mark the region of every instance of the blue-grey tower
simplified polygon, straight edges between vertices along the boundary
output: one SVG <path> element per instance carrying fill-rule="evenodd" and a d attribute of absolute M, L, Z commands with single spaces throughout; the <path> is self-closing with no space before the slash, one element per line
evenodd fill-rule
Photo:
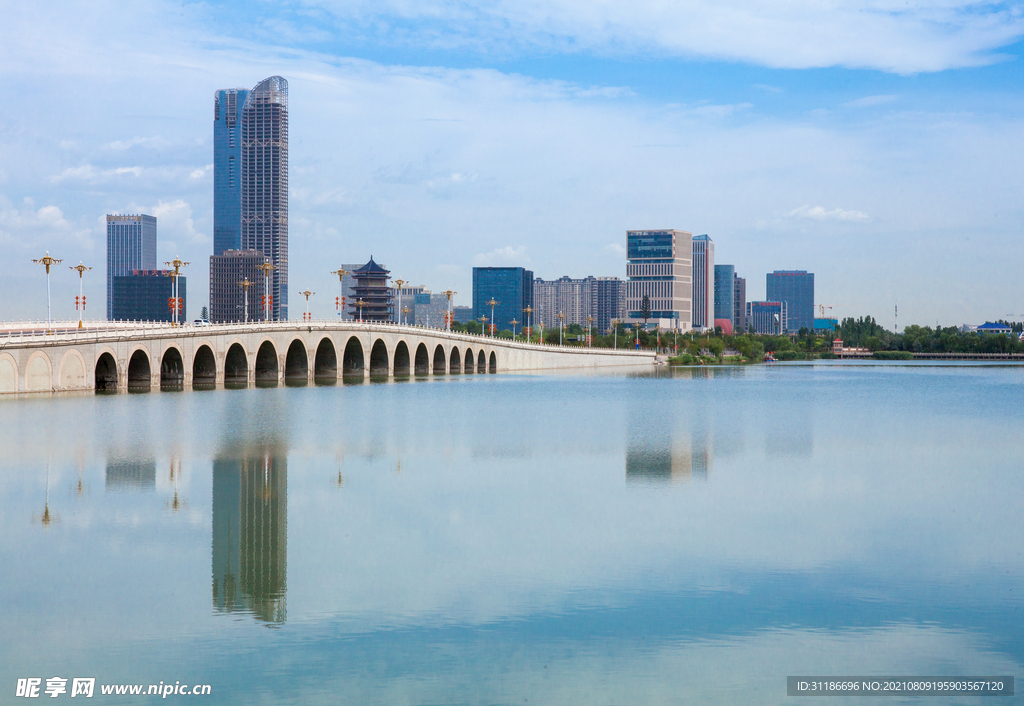
<path fill-rule="evenodd" d="M 787 306 L 786 315 L 789 331 L 797 332 L 802 328 L 814 331 L 814 274 L 806 271 L 786 270 L 777 270 L 766 275 L 766 298 L 770 301 L 785 302 Z"/>
<path fill-rule="evenodd" d="M 214 255 L 223 255 L 226 250 L 241 250 L 241 166 L 242 162 L 241 141 L 241 111 L 249 94 L 247 89 L 237 88 L 220 90 L 215 93 L 214 148 L 213 168 L 214 176 Z"/>

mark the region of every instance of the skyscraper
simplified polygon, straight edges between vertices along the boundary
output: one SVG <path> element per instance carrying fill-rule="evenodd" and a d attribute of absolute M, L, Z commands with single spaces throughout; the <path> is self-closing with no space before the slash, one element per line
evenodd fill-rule
<path fill-rule="evenodd" d="M 743 333 L 747 331 L 748 323 L 746 313 L 746 292 L 745 279 L 734 274 L 734 316 L 733 321 L 734 331 L 738 333 Z"/>
<path fill-rule="evenodd" d="M 693 327 L 698 330 L 714 328 L 714 242 L 705 234 L 692 237 L 692 285 Z"/>
<path fill-rule="evenodd" d="M 734 287 L 735 269 L 733 265 L 716 265 L 714 267 L 714 320 L 725 319 L 729 320 L 735 331 L 734 310 L 735 285 Z"/>
<path fill-rule="evenodd" d="M 803 328 L 813 331 L 814 325 L 814 274 L 806 271 L 776 271 L 766 275 L 766 300 L 786 302 L 787 307 L 788 331 L 796 332 Z"/>
<path fill-rule="evenodd" d="M 259 251 L 227 249 L 222 254 L 210 256 L 210 322 L 221 323 L 264 320 L 265 314 L 262 304 L 262 298 L 265 287 L 264 273 L 261 267 L 267 260 Z M 247 296 L 243 284 L 246 280 L 250 283 Z"/>
<path fill-rule="evenodd" d="M 117 275 L 112 278 L 113 305 L 109 319 L 115 321 L 173 321 L 173 315 L 170 305 L 174 285 L 173 270 L 134 270 L 126 276 Z M 187 311 L 187 279 L 184 275 L 177 277 L 178 297 L 182 299 L 182 312 Z"/>
<path fill-rule="evenodd" d="M 692 236 L 690 232 L 675 230 L 639 230 L 627 232 L 627 278 L 625 300 L 626 316 L 635 321 L 644 319 L 642 308 L 644 296 L 649 298 L 651 311 L 649 318 L 655 320 L 660 327 L 689 331 L 692 327 Z"/>
<path fill-rule="evenodd" d="M 520 267 L 473 267 L 473 317 L 478 320 L 485 315 L 488 319 L 488 327 L 492 322 L 498 331 L 512 328 L 511 320 L 524 321 L 524 307 L 533 306 L 534 298 L 534 281 L 533 272 Z M 497 302 L 493 311 L 493 323 L 491 305 L 487 303 L 493 299 Z"/>
<path fill-rule="evenodd" d="M 230 250 L 253 250 L 263 254 L 275 268 L 271 273 L 272 319 L 281 320 L 288 318 L 288 168 L 289 98 L 287 81 L 278 75 L 264 80 L 250 91 L 243 89 L 226 89 L 215 92 L 214 151 L 214 256 L 219 256 Z M 218 282 L 211 259 L 211 309 L 225 309 L 231 303 L 214 304 L 217 293 L 228 292 L 235 282 Z"/>
<path fill-rule="evenodd" d="M 786 301 L 760 301 L 760 302 L 747 302 L 747 319 L 753 331 L 760 334 L 779 335 L 786 333 L 788 324 L 787 323 L 788 308 Z"/>
<path fill-rule="evenodd" d="M 579 280 L 565 276 L 550 282 L 537 277 L 534 281 L 532 323 L 536 325 L 543 323 L 545 327 L 557 327 L 559 323 L 558 314 L 563 313 L 563 325 L 576 324 L 586 328 L 590 323 L 587 317 L 593 317 L 593 327 L 599 331 L 611 330 L 611 319 L 621 319 L 623 315 L 624 281 L 615 277 L 586 277 Z"/>
<path fill-rule="evenodd" d="M 113 277 L 131 275 L 134 270 L 155 270 L 157 266 L 157 218 L 147 215 L 121 215 L 115 214 L 106 216 L 107 230 L 107 298 L 106 305 L 107 319 L 112 321 L 115 297 L 113 286 Z"/>

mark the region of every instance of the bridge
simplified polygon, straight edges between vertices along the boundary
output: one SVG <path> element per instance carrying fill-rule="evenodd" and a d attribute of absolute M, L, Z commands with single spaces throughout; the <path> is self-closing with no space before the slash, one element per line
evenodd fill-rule
<path fill-rule="evenodd" d="M 288 322 L 207 325 L 121 324 L 95 322 L 82 329 L 55 327 L 49 332 L 34 325 L 16 325 L 0 331 L 0 393 L 83 391 L 143 391 L 203 389 L 326 383 L 375 377 L 469 374 L 655 365 L 656 355 L 651 351 L 537 344 L 415 326 L 349 321 Z"/>

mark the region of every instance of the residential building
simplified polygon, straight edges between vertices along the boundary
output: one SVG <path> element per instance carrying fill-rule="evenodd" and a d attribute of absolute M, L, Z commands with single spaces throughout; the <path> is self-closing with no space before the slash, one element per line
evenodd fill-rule
<path fill-rule="evenodd" d="M 693 318 L 692 325 L 694 329 L 703 330 L 713 327 L 714 313 L 714 242 L 705 234 L 692 237 L 692 306 Z"/>
<path fill-rule="evenodd" d="M 610 332 L 613 326 L 613 321 L 621 321 L 624 316 L 625 290 L 625 282 L 617 277 L 596 277 L 591 280 L 591 313 L 594 318 L 593 324 L 597 331 Z"/>
<path fill-rule="evenodd" d="M 488 327 L 492 322 L 498 331 L 512 328 L 511 320 L 523 321 L 524 308 L 534 304 L 534 281 L 533 272 L 520 267 L 473 267 L 473 318 L 478 320 L 485 315 L 488 319 Z M 493 308 L 493 322 L 491 321 L 492 313 L 491 299 L 497 302 Z"/>
<path fill-rule="evenodd" d="M 735 287 L 734 283 L 735 269 L 733 265 L 720 265 L 716 264 L 714 268 L 714 319 L 729 319 L 735 328 L 734 315 L 734 308 Z"/>
<path fill-rule="evenodd" d="M 586 328 L 591 322 L 596 331 L 610 331 L 612 320 L 623 318 L 625 289 L 623 280 L 615 277 L 586 277 L 579 280 L 564 276 L 556 280 L 547 281 L 540 278 L 534 279 L 534 311 L 531 318 L 534 326 L 557 327 L 559 323 L 558 314 L 563 313 L 562 325 L 577 324 Z M 587 317 L 592 317 L 592 322 Z"/>
<path fill-rule="evenodd" d="M 738 276 L 734 276 L 733 298 L 734 306 L 733 323 L 734 331 L 738 333 L 744 333 L 748 331 L 748 326 L 746 313 L 747 309 L 745 279 Z"/>
<path fill-rule="evenodd" d="M 214 255 L 222 255 L 226 250 L 241 250 L 241 169 L 242 159 L 241 116 L 243 107 L 249 94 L 248 88 L 220 89 L 215 92 L 215 109 L 213 143 L 214 150 L 213 164 L 214 197 L 213 226 Z"/>
<path fill-rule="evenodd" d="M 113 287 L 113 277 L 126 276 L 137 270 L 155 270 L 157 266 L 157 221 L 155 217 L 143 214 L 128 215 L 110 214 L 106 216 L 107 234 L 107 293 L 106 310 L 108 320 L 114 320 L 115 293 Z"/>
<path fill-rule="evenodd" d="M 113 305 L 111 310 L 110 321 L 173 321 L 173 316 L 170 306 L 173 290 L 172 270 L 134 270 L 126 276 L 117 275 L 112 278 Z M 178 276 L 178 297 L 182 299 L 182 313 L 186 312 L 187 299 L 186 276 Z"/>
<path fill-rule="evenodd" d="M 627 232 L 627 277 L 625 299 L 626 317 L 632 321 L 643 321 L 643 302 L 646 294 L 650 303 L 650 313 L 648 319 L 660 327 L 687 331 L 692 328 L 692 236 L 690 232 L 675 230 L 636 230 Z"/>
<path fill-rule="evenodd" d="M 210 322 L 221 323 L 264 320 L 265 316 L 262 297 L 266 289 L 265 276 L 261 266 L 268 260 L 262 253 L 255 250 L 234 250 L 230 249 L 219 255 L 210 256 Z"/>
<path fill-rule="evenodd" d="M 806 271 L 774 271 L 766 276 L 766 300 L 786 302 L 788 314 L 788 328 L 783 331 L 798 332 L 802 327 L 813 331 L 814 323 L 814 274 Z"/>
<path fill-rule="evenodd" d="M 772 301 L 756 301 L 747 303 L 747 321 L 754 333 L 773 335 L 780 335 L 788 331 L 788 306 L 786 302 Z"/>
<path fill-rule="evenodd" d="M 389 277 L 389 271 L 376 263 L 372 257 L 369 262 L 353 271 L 352 275 L 355 279 L 356 283 L 353 294 L 354 299 L 348 303 L 354 318 L 364 321 L 386 322 L 395 320 L 394 303 L 392 295 L 392 289 L 386 284 Z"/>

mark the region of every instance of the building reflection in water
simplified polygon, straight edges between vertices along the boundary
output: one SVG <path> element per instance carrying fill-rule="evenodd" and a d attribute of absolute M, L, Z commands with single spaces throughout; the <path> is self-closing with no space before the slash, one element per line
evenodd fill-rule
<path fill-rule="evenodd" d="M 287 560 L 287 455 L 270 448 L 241 454 L 240 458 L 218 457 L 213 462 L 212 542 L 212 597 L 215 610 L 219 612 L 246 612 L 269 624 L 280 625 L 286 621 Z"/>
<path fill-rule="evenodd" d="M 108 459 L 106 467 L 105 490 L 132 491 L 155 491 L 156 483 L 156 459 L 128 460 L 121 459 L 113 460 Z"/>
<path fill-rule="evenodd" d="M 713 467 L 713 454 L 710 436 L 705 428 L 678 429 L 672 415 L 638 406 L 630 410 L 627 433 L 626 466 L 626 482 L 663 482 L 697 480 L 706 480 Z"/>

